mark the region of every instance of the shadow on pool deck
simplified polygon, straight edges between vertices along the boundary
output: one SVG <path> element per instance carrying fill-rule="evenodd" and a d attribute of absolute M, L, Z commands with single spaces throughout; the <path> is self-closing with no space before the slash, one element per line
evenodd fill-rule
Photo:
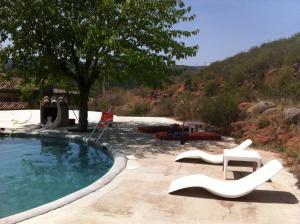
<path fill-rule="evenodd" d="M 206 162 L 200 159 L 192 158 L 185 158 L 177 161 L 176 162 L 180 163 L 178 162 L 185 163 L 200 164 L 210 165 L 215 166 L 223 166 L 223 164 L 214 164 Z"/>
<path fill-rule="evenodd" d="M 137 158 L 142 158 L 156 155 L 161 153 L 166 154 L 171 154 L 179 149 L 184 150 L 191 147 L 196 147 L 205 150 L 209 152 L 214 152 L 214 149 L 221 149 L 226 148 L 223 146 L 230 142 L 221 140 L 217 141 L 202 140 L 194 141 L 190 141 L 184 145 L 180 145 L 179 141 L 167 141 L 157 140 L 154 134 L 150 134 L 142 133 L 138 131 L 138 127 L 146 124 L 144 123 L 135 122 L 125 123 L 121 122 L 119 125 L 120 134 L 119 137 L 116 133 L 116 130 L 110 130 L 110 137 L 108 140 L 106 135 L 103 136 L 103 142 L 108 142 L 114 145 L 127 155 L 133 155 Z M 36 131 L 41 130 L 45 135 L 54 133 L 71 134 L 73 133 L 71 132 L 68 132 L 66 128 L 59 128 L 51 130 L 42 129 L 37 125 L 27 125 L 22 128 L 27 132 Z M 84 136 L 88 136 L 90 132 L 82 133 L 73 132 L 75 134 L 79 134 Z M 88 128 L 92 129 L 95 125 L 94 123 L 90 123 Z M 93 135 L 94 138 L 97 138 L 101 131 Z M 231 145 L 233 142 L 231 140 Z"/>
<path fill-rule="evenodd" d="M 215 196 L 211 194 L 207 191 L 205 189 L 199 188 L 190 188 L 186 189 L 183 189 L 175 192 L 170 195 L 172 195 L 189 197 L 204 198 L 217 200 L 224 201 L 234 201 L 245 202 L 266 203 L 288 204 L 298 204 L 299 202 L 297 198 L 292 193 L 283 191 L 260 190 L 255 190 L 251 193 L 247 195 L 240 198 L 232 199 L 226 199 Z"/>
<path fill-rule="evenodd" d="M 195 141 L 189 141 L 188 144 L 180 145 L 179 141 L 171 141 L 157 140 L 154 134 L 148 134 L 139 132 L 138 127 L 142 125 L 138 123 L 133 123 L 127 124 L 123 123 L 119 125 L 120 131 L 121 141 L 118 141 L 115 135 L 111 134 L 111 143 L 115 144 L 120 146 L 126 154 L 133 154 L 138 158 L 142 158 L 149 154 L 154 155 L 161 153 L 167 154 L 171 154 L 172 152 L 177 151 L 178 153 L 178 148 L 184 149 L 192 146 L 209 151 L 211 151 L 210 145 L 211 146 L 213 142 L 214 148 L 220 148 L 220 149 L 224 148 L 224 144 L 228 144 L 228 142 L 222 140 L 216 141 L 201 140 Z M 127 146 L 124 148 L 125 144 Z"/>

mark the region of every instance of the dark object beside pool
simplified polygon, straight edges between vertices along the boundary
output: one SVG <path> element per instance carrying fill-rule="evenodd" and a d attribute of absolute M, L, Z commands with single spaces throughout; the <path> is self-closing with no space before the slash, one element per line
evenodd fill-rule
<path fill-rule="evenodd" d="M 219 140 L 221 139 L 221 135 L 217 133 L 213 132 L 175 132 L 171 133 L 165 132 L 157 132 L 155 135 L 156 138 L 160 140 L 179 140 L 183 139 L 187 141 L 190 140 Z"/>
<path fill-rule="evenodd" d="M 173 124 L 169 125 L 164 125 L 146 126 L 138 127 L 139 132 L 148 133 L 165 132 L 175 132 L 188 131 L 188 127 L 184 127 L 184 129 L 181 125 L 177 124 Z"/>

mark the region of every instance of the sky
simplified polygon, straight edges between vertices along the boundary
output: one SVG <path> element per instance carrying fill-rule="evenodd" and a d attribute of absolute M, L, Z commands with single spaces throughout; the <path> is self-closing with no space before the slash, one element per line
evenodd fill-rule
<path fill-rule="evenodd" d="M 187 30 L 199 29 L 200 33 L 196 36 L 183 40 L 189 45 L 193 45 L 197 44 L 199 47 L 196 57 L 184 59 L 177 62 L 177 64 L 194 65 L 192 66 L 208 65 L 212 62 L 224 59 L 240 52 L 249 50 L 252 47 L 281 38 L 289 37 L 296 33 L 300 32 L 300 0 L 185 0 L 185 4 L 192 7 L 192 13 L 196 14 L 196 18 L 193 22 L 177 24 L 179 28 Z"/>
<path fill-rule="evenodd" d="M 187 6 L 192 6 L 192 13 L 196 14 L 196 19 L 192 22 L 177 24 L 180 29 L 188 30 L 199 29 L 200 33 L 196 36 L 183 39 L 188 45 L 198 45 L 199 49 L 196 56 L 187 58 L 183 60 L 177 61 L 177 64 L 194 65 L 192 66 L 208 65 L 215 61 L 221 60 L 234 55 L 242 51 L 246 51 L 255 46 L 281 38 L 289 37 L 296 33 L 300 32 L 300 0 L 184 0 Z"/>

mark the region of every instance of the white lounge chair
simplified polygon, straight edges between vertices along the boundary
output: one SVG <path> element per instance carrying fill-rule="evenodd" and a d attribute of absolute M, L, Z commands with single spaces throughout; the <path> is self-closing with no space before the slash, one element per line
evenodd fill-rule
<path fill-rule="evenodd" d="M 176 161 L 178 161 L 182 159 L 201 159 L 206 162 L 214 164 L 222 164 L 223 162 L 223 154 L 218 154 L 216 155 L 207 153 L 207 152 L 200 150 L 191 150 L 178 154 L 175 160 Z M 248 139 L 246 140 L 237 146 L 231 149 L 232 150 L 243 150 L 245 149 L 252 144 L 252 140 Z"/>
<path fill-rule="evenodd" d="M 183 189 L 195 187 L 203 188 L 215 195 L 226 198 L 236 198 L 241 197 L 251 192 L 261 185 L 267 181 L 277 173 L 283 168 L 281 163 L 277 160 L 272 160 L 266 164 L 261 168 L 245 177 L 238 180 L 228 181 L 224 181 L 213 178 L 203 175 L 192 175 L 183 177 L 176 180 L 172 182 L 169 189 L 169 193 L 171 193 Z"/>

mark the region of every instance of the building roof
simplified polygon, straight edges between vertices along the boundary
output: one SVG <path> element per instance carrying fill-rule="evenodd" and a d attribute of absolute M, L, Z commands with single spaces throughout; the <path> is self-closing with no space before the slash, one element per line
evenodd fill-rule
<path fill-rule="evenodd" d="M 21 85 L 21 79 L 19 78 L 13 78 L 12 80 L 8 81 L 0 81 L 0 90 L 19 90 Z"/>
<path fill-rule="evenodd" d="M 29 108 L 29 104 L 26 102 L 1 102 L 0 100 L 0 110 L 18 110 L 27 109 Z"/>

